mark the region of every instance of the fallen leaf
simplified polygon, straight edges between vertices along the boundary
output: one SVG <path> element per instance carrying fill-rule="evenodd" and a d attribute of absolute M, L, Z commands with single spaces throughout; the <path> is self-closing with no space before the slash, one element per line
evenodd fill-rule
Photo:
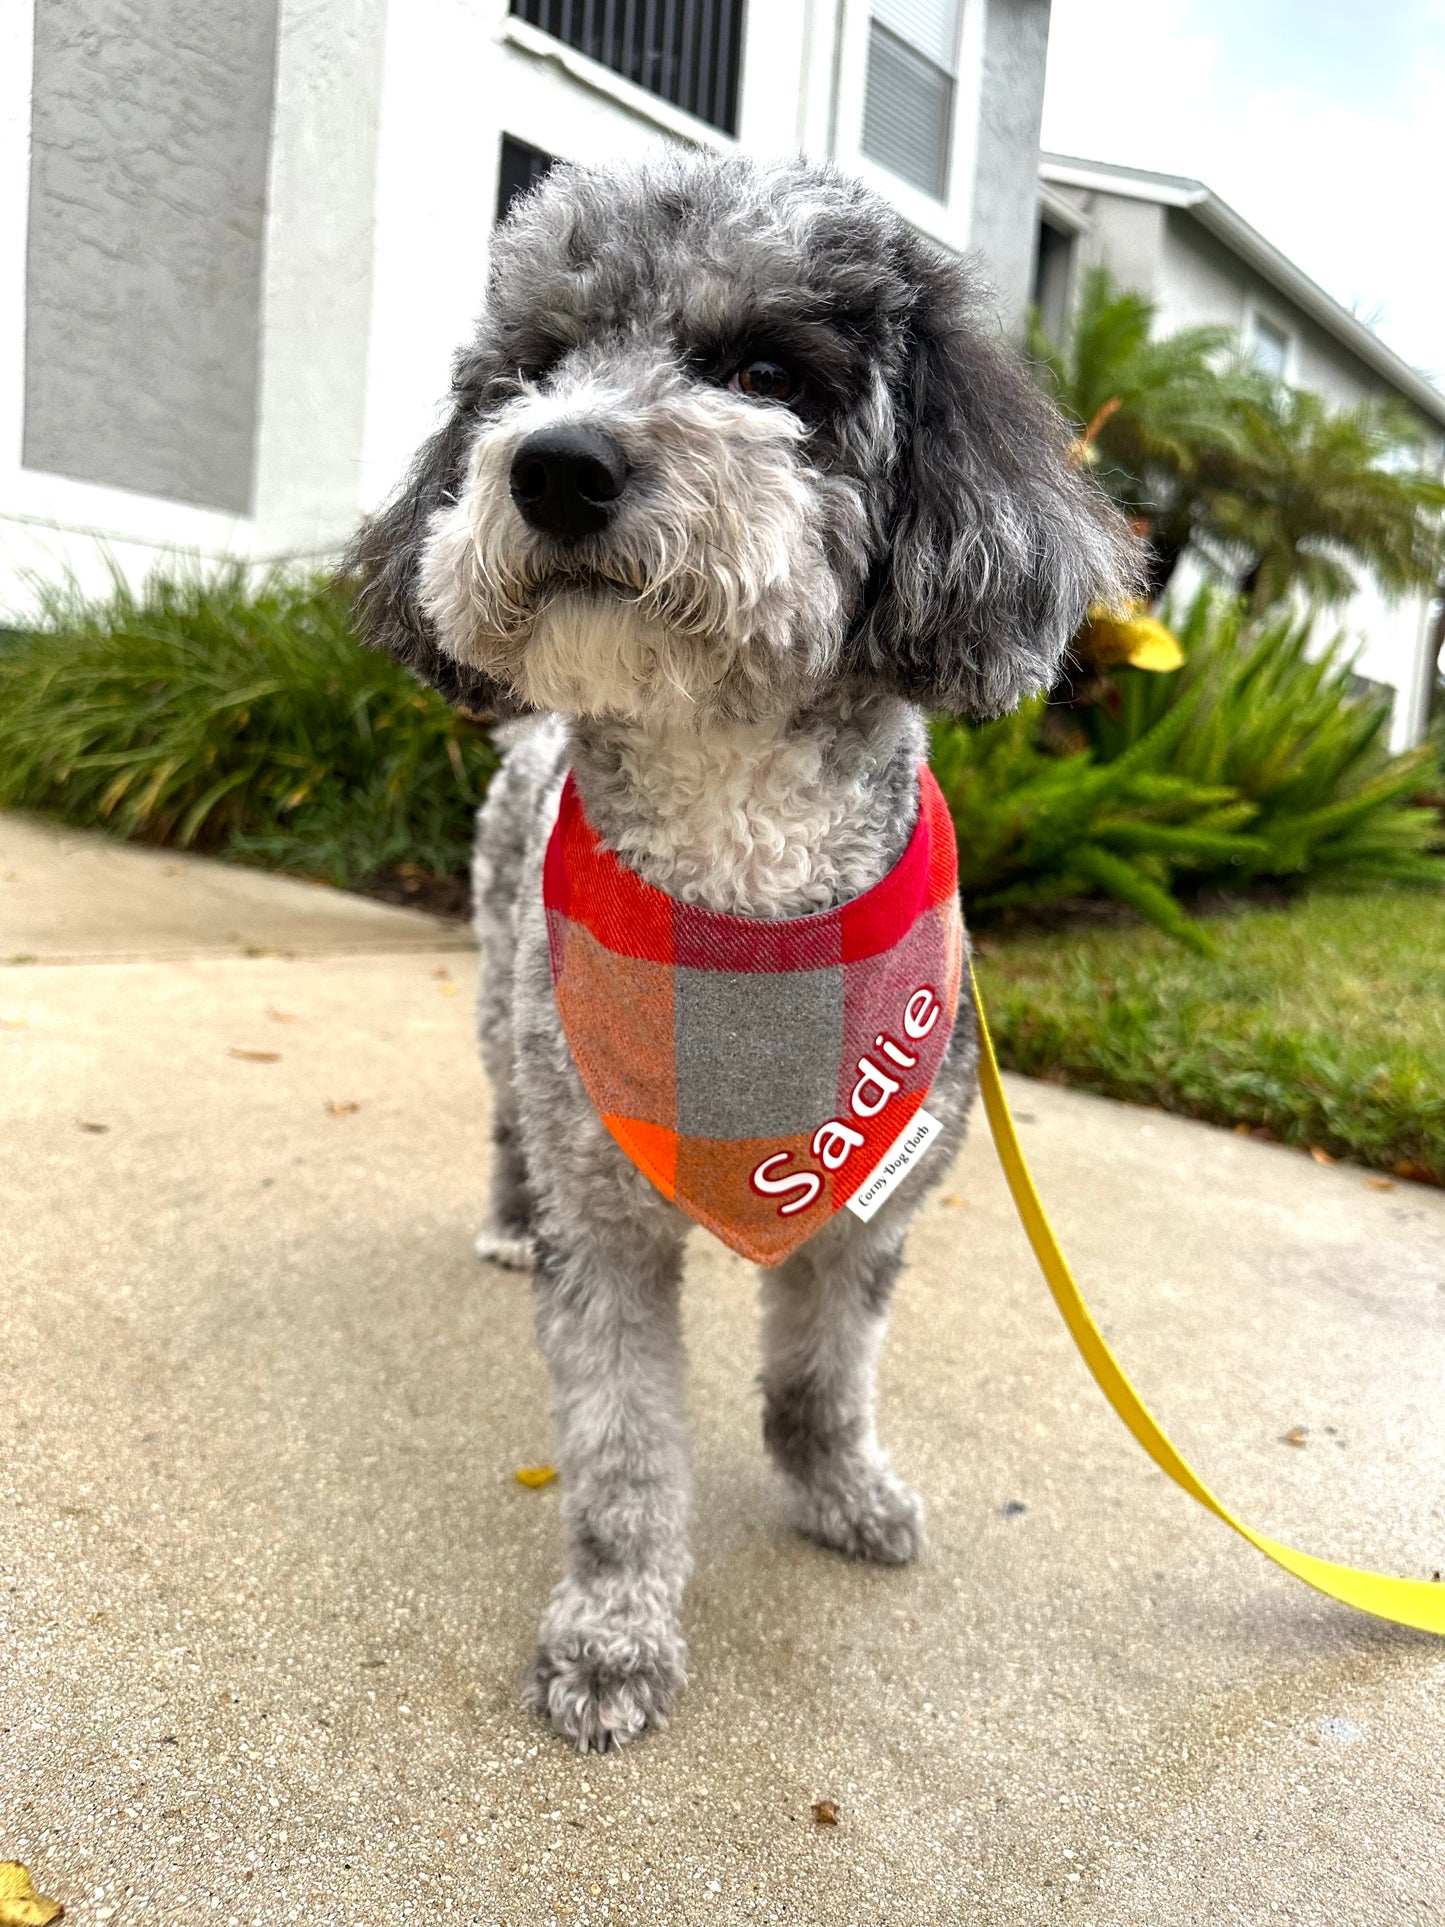
<path fill-rule="evenodd" d="M 26 1029 L 28 1026 L 25 1020 L 12 1020 L 0 1018 L 0 1029 L 17 1031 Z"/>
<path fill-rule="evenodd" d="M 547 1486 L 557 1478 L 557 1471 L 552 1465 L 523 1466 L 516 1468 L 514 1475 L 516 1482 L 530 1489 L 536 1489 Z"/>
<path fill-rule="evenodd" d="M 1413 1160 L 1401 1160 L 1392 1167 L 1395 1177 L 1418 1182 L 1431 1182 L 1431 1174 L 1427 1167 Z"/>
<path fill-rule="evenodd" d="M 1396 1187 L 1394 1179 L 1380 1177 L 1366 1176 L 1363 1180 L 1365 1187 L 1374 1191 L 1386 1192 L 1391 1191 Z"/>
<path fill-rule="evenodd" d="M 280 1023 L 289 1023 L 297 1021 L 296 1014 L 276 1008 L 268 1008 L 266 1014 L 271 1020 Z"/>
<path fill-rule="evenodd" d="M 1302 1426 L 1296 1426 L 1289 1429 L 1285 1434 L 1281 1435 L 1281 1441 L 1295 1447 L 1303 1447 L 1307 1442 L 1307 1430 Z"/>
<path fill-rule="evenodd" d="M 459 994 L 459 988 L 455 983 L 447 982 L 442 985 L 442 995 L 453 996 Z"/>
<path fill-rule="evenodd" d="M 44 1927 L 63 1918 L 65 1909 L 62 1904 L 38 1895 L 33 1886 L 28 1870 L 19 1861 L 0 1862 L 0 1927 Z"/>
<path fill-rule="evenodd" d="M 1331 1166 L 1337 1163 L 1338 1159 L 1319 1146 L 1309 1146 L 1309 1154 L 1313 1160 L 1322 1165 Z"/>
<path fill-rule="evenodd" d="M 253 1049 L 238 1047 L 230 1047 L 228 1055 L 239 1060 L 262 1063 L 279 1061 L 281 1053 L 274 1051 Z"/>
<path fill-rule="evenodd" d="M 960 1195 L 955 1193 L 945 1196 L 942 1201 L 945 1206 L 952 1207 L 966 1207 L 966 1200 Z"/>
<path fill-rule="evenodd" d="M 828 1798 L 813 1803 L 811 1810 L 815 1822 L 821 1826 L 837 1826 L 839 1817 L 836 1803 Z"/>
<path fill-rule="evenodd" d="M 82 1120 L 77 1120 L 79 1128 L 89 1133 L 102 1134 L 107 1133 L 110 1127 L 105 1123 Z"/>
<path fill-rule="evenodd" d="M 345 1099 L 331 1099 L 326 1102 L 325 1108 L 331 1116 L 341 1116 L 356 1113 L 360 1108 L 360 1101 Z"/>
<path fill-rule="evenodd" d="M 450 972 L 447 966 L 439 966 L 433 970 L 432 974 L 435 979 L 444 980 L 450 978 Z"/>

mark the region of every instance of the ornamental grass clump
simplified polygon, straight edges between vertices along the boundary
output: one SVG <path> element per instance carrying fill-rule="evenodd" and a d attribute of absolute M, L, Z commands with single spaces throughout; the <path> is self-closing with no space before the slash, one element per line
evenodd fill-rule
<path fill-rule="evenodd" d="M 1412 806 L 1428 778 L 1429 750 L 1391 758 L 1384 746 L 1390 706 L 1378 696 L 1358 693 L 1348 658 L 1338 645 L 1311 656 L 1309 622 L 1280 612 L 1250 627 L 1237 600 L 1204 589 L 1177 628 L 1186 653 L 1183 667 L 1163 675 L 1124 667 L 1111 672 L 1111 699 L 1081 708 L 1087 746 L 1073 754 L 1053 754 L 1041 738 L 1041 704 L 985 726 L 935 722 L 932 760 L 958 829 L 964 900 L 982 915 L 1093 895 L 1116 899 L 1199 951 L 1210 949 L 1209 935 L 1180 902 L 1207 890 L 1239 891 L 1261 883 L 1445 887 L 1445 864 L 1434 850 L 1440 832 L 1432 810 Z"/>
<path fill-rule="evenodd" d="M 208 578 L 156 578 L 138 595 L 118 581 L 105 602 L 89 603 L 73 588 L 46 596 L 40 628 L 0 652 L 0 806 L 32 810 L 128 838 L 231 854 L 350 886 L 400 863 L 447 875 L 466 867 L 473 813 L 497 760 L 487 736 L 388 659 L 363 650 L 353 638 L 347 594 L 324 578 L 271 575 L 256 583 L 238 565 Z"/>

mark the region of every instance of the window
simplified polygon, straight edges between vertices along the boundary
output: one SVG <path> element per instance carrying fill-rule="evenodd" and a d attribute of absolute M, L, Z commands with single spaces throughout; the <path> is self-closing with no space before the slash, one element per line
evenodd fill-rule
<path fill-rule="evenodd" d="M 946 200 L 953 116 L 959 0 L 872 0 L 862 134 L 863 153 L 939 201 Z"/>
<path fill-rule="evenodd" d="M 685 111 L 731 134 L 736 132 L 739 59 L 743 32 L 744 0 L 511 0 L 511 13 Z"/>
<path fill-rule="evenodd" d="M 553 165 L 553 156 L 510 135 L 502 136 L 496 219 L 500 222 L 506 217 L 514 200 L 541 180 Z"/>
<path fill-rule="evenodd" d="M 1259 369 L 1273 380 L 1282 381 L 1285 377 L 1290 345 L 1290 339 L 1286 331 L 1256 312 L 1251 316 L 1248 342 L 1250 355 Z"/>
<path fill-rule="evenodd" d="M 1076 236 L 1042 219 L 1037 230 L 1034 274 L 1031 298 L 1044 332 L 1053 344 L 1062 344 L 1068 329 L 1072 294 L 1073 266 Z"/>

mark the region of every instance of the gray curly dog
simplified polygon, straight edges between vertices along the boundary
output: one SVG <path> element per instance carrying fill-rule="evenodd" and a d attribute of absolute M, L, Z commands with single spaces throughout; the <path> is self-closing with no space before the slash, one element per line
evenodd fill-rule
<path fill-rule="evenodd" d="M 873 885 L 898 859 L 914 826 L 924 709 L 996 717 L 1051 682 L 1086 606 L 1128 592 L 1137 570 L 1127 528 L 1069 457 L 1066 427 L 1002 345 L 972 271 L 914 233 L 884 201 L 828 168 L 673 155 L 642 166 L 556 168 L 496 233 L 485 316 L 455 363 L 448 415 L 391 503 L 360 532 L 350 558 L 366 633 L 464 708 L 521 719 L 479 819 L 475 878 L 482 946 L 481 1049 L 495 1087 L 495 1161 L 483 1257 L 532 1268 L 539 1340 L 551 1371 L 568 1563 L 544 1613 L 525 1697 L 580 1749 L 614 1747 L 665 1721 L 688 1661 L 678 1617 L 690 1568 L 680 1275 L 688 1223 L 619 1150 L 583 1091 L 553 1000 L 539 872 L 563 777 L 572 769 L 591 824 L 625 864 L 674 897 L 734 914 L 776 919 L 835 906 Z M 912 1560 L 922 1543 L 922 1505 L 893 1472 L 874 1434 L 875 1371 L 909 1218 L 961 1139 L 975 1086 L 976 1038 L 966 999 L 928 1107 L 947 1126 L 942 1148 L 865 1224 L 844 1211 L 763 1280 L 763 1439 L 796 1496 L 801 1530 L 849 1555 L 889 1563 Z"/>

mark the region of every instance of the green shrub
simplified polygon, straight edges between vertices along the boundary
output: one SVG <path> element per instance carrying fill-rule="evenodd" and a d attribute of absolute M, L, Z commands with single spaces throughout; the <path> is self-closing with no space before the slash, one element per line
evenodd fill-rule
<path fill-rule="evenodd" d="M 106 603 L 88 603 L 71 589 L 48 598 L 44 628 L 0 653 L 0 806 L 31 809 L 132 839 L 218 850 L 350 885 L 400 861 L 445 874 L 466 867 L 472 815 L 496 760 L 488 738 L 388 659 L 361 649 L 352 635 L 346 594 L 322 578 L 271 577 L 255 585 L 234 567 L 205 580 L 155 580 L 138 596 L 118 583 Z"/>
<path fill-rule="evenodd" d="M 1275 880 L 1352 887 L 1383 882 L 1445 888 L 1445 863 L 1430 851 L 1439 830 L 1432 811 L 1409 806 L 1428 783 L 1429 750 L 1391 758 L 1383 747 L 1389 705 L 1353 694 L 1349 664 L 1338 645 L 1311 660 L 1308 623 L 1279 615 L 1246 629 L 1237 600 L 1202 591 L 1179 631 L 1187 655 L 1184 668 L 1163 675 L 1125 668 L 1113 673 L 1118 706 L 1084 708 L 1091 747 L 1060 757 L 1039 746 L 1039 704 L 998 722 L 972 727 L 939 720 L 934 726 L 933 763 L 957 825 L 964 899 L 980 913 L 1093 894 L 1116 898 L 1198 950 L 1209 940 L 1181 907 L 1177 893 Z"/>
<path fill-rule="evenodd" d="M 1283 612 L 1247 626 L 1237 599 L 1201 590 L 1177 629 L 1187 657 L 1181 670 L 1158 676 L 1127 668 L 1116 671 L 1117 715 L 1097 705 L 1087 712 L 1096 753 L 1107 762 L 1124 757 L 1179 705 L 1190 705 L 1192 720 L 1172 756 L 1174 773 L 1204 784 L 1230 787 L 1254 808 L 1250 832 L 1264 848 L 1253 875 L 1356 885 L 1384 882 L 1440 886 L 1445 872 L 1429 852 L 1436 831 L 1428 810 L 1408 807 L 1429 782 L 1431 754 L 1427 747 L 1393 758 L 1385 750 L 1391 705 L 1386 698 L 1357 695 L 1348 655 L 1340 641 L 1311 657 L 1311 622 Z"/>
<path fill-rule="evenodd" d="M 1180 907 L 1172 892 L 1181 872 L 1256 862 L 1260 849 L 1243 828 L 1254 812 L 1227 786 L 1206 786 L 1169 768 L 1190 715 L 1180 704 L 1112 763 L 1102 763 L 1090 752 L 1057 758 L 1038 747 L 1039 702 L 999 721 L 975 727 L 935 720 L 931 761 L 958 831 L 962 894 L 973 912 L 1037 906 L 1062 898 L 1101 894 L 1122 901 L 1195 949 L 1208 950 L 1208 938 Z"/>

